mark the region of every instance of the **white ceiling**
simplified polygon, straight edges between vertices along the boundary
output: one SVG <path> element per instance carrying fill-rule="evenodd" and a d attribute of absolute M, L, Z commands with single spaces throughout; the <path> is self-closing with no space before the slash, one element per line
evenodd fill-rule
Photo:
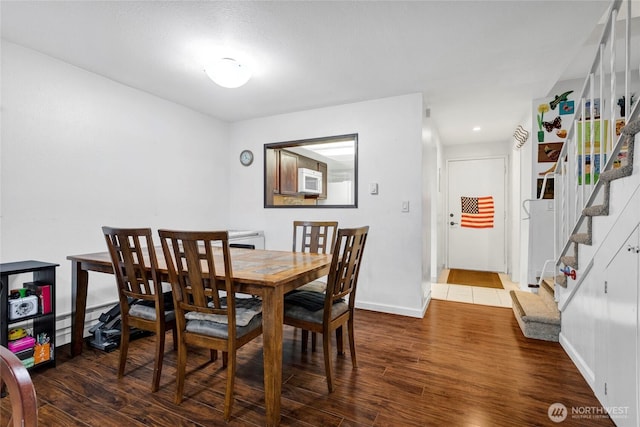
<path fill-rule="evenodd" d="M 544 97 L 558 79 L 585 76 L 588 63 L 577 71 L 569 66 L 609 5 L 609 1 L 333 1 L 114 1 L 44 2 L 3 0 L 0 4 L 2 38 L 228 122 L 327 106 L 419 92 L 424 94 L 425 103 L 444 144 L 509 141 L 517 125 L 527 120 L 532 99 Z M 222 89 L 209 80 L 203 70 L 207 56 L 216 52 L 247 60 L 255 74 L 246 86 L 236 89 Z M 474 126 L 482 126 L 482 132 L 471 132 Z"/>

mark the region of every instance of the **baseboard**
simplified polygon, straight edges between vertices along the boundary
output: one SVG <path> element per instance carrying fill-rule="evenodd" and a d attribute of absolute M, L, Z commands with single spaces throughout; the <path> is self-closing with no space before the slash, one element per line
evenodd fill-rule
<path fill-rule="evenodd" d="M 430 293 L 423 296 L 423 306 L 419 309 L 412 309 L 405 307 L 386 305 L 364 302 L 356 302 L 356 308 L 387 313 L 419 318 L 423 318 L 431 299 Z M 65 313 L 57 316 L 56 321 L 56 347 L 71 343 L 71 313 Z M 118 303 L 116 300 L 111 302 L 88 308 L 86 312 L 84 330 L 83 336 L 89 336 L 88 330 L 98 322 L 101 314 L 109 309 L 114 305 Z"/>
<path fill-rule="evenodd" d="M 396 306 L 365 302 L 356 302 L 355 307 L 361 309 L 405 316 L 419 318 L 423 318 L 428 306 L 431 299 L 429 294 L 428 298 L 423 298 L 423 306 L 419 309 L 413 309 L 405 307 Z"/>
<path fill-rule="evenodd" d="M 67 313 L 63 313 L 56 316 L 56 347 L 71 343 L 71 312 Z M 85 321 L 83 335 L 85 337 L 89 335 L 89 329 L 98 323 L 100 315 L 113 307 L 119 301 L 113 301 L 87 308 L 85 317 Z"/>
<path fill-rule="evenodd" d="M 561 331 L 559 338 L 559 342 L 567 354 L 591 388 L 595 395 L 597 395 L 595 388 L 595 376 L 594 372 L 590 369 L 584 360 L 571 344 L 564 336 Z"/>

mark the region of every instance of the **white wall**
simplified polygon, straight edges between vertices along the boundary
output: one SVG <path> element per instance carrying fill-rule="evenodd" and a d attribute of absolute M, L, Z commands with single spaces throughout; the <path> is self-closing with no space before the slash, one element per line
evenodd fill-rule
<path fill-rule="evenodd" d="M 231 149 L 229 155 L 231 227 L 250 228 L 264 229 L 267 249 L 291 250 L 292 220 L 338 220 L 341 227 L 369 225 L 370 230 L 361 271 L 357 297 L 357 307 L 421 317 L 426 303 L 422 297 L 422 120 L 422 96 L 418 94 L 408 95 L 275 116 L 239 122 L 231 125 Z M 304 209 L 263 208 L 263 145 L 269 143 L 344 134 L 358 133 L 358 209 Z M 251 149 L 255 155 L 255 162 L 249 167 L 242 167 L 237 158 L 242 149 Z M 368 185 L 373 182 L 379 183 L 379 195 L 368 195 Z M 410 201 L 410 213 L 401 213 L 401 201 Z"/>
<path fill-rule="evenodd" d="M 437 224 L 438 218 L 438 188 L 437 190 L 440 146 L 439 137 L 429 113 L 423 120 L 423 128 L 422 132 L 423 142 L 422 165 L 423 182 L 422 187 L 423 195 L 422 210 L 423 208 L 422 227 L 423 231 L 422 242 L 423 248 L 422 252 L 423 256 L 422 262 L 423 268 L 422 272 L 423 290 L 424 298 L 429 299 L 431 291 L 431 282 L 437 282 L 438 269 L 437 260 L 437 243 L 439 239 Z M 428 110 L 423 104 L 423 112 Z"/>
<path fill-rule="evenodd" d="M 429 146 L 431 147 L 430 158 L 425 160 L 423 167 L 428 168 L 431 179 L 429 188 L 430 194 L 430 202 L 431 218 L 430 225 L 431 229 L 430 247 L 430 275 L 429 280 L 433 283 L 437 283 L 440 275 L 445 266 L 445 232 L 444 224 L 445 215 L 441 207 L 444 200 L 445 191 L 443 191 L 441 179 L 442 175 L 445 171 L 445 163 L 443 157 L 443 148 L 438 131 L 432 120 L 427 120 L 427 128 L 429 139 Z"/>
<path fill-rule="evenodd" d="M 30 259 L 59 263 L 57 297 L 59 319 L 70 312 L 70 262 L 65 259 L 68 255 L 105 250 L 101 225 L 182 228 L 256 228 L 265 230 L 267 248 L 290 250 L 291 222 L 295 219 L 337 219 L 343 227 L 371 225 L 357 300 L 359 307 L 413 316 L 422 316 L 427 303 L 422 287 L 423 231 L 422 121 L 423 117 L 422 95 L 414 94 L 228 124 L 28 49 L 2 41 L 1 256 L 2 263 Z M 359 205 L 357 209 L 263 209 L 263 143 L 341 134 L 359 133 Z M 115 288 L 112 276 L 91 273 L 88 308 L 116 301 Z M 243 148 L 253 149 L 256 159 L 248 169 L 239 164 L 238 155 Z M 368 183 L 379 183 L 379 195 L 368 195 Z M 410 213 L 401 213 L 401 202 L 410 201 Z"/>
<path fill-rule="evenodd" d="M 32 259 L 57 263 L 57 309 L 59 318 L 70 311 L 70 262 L 65 259 L 68 255 L 107 250 L 100 227 L 104 225 L 164 227 L 173 228 L 226 227 L 228 218 L 228 127 L 225 123 L 14 44 L 2 41 L 1 217 L 1 262 L 8 262 Z M 115 282 L 112 276 L 91 273 L 88 306 L 116 300 Z"/>

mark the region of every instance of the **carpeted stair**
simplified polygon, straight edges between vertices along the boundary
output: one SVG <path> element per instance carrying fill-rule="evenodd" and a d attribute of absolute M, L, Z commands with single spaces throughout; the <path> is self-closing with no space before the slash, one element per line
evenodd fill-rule
<path fill-rule="evenodd" d="M 529 338 L 558 342 L 560 330 L 560 312 L 555 301 L 553 287 L 548 283 L 554 280 L 550 280 L 544 279 L 537 294 L 531 292 L 511 290 L 510 295 L 513 302 L 512 307 L 517 321 L 524 335 Z"/>
<path fill-rule="evenodd" d="M 592 241 L 592 218 L 595 216 L 604 216 L 609 214 L 609 206 L 611 187 L 611 181 L 632 175 L 633 169 L 635 136 L 640 130 L 640 119 L 628 124 L 622 129 L 622 133 L 625 137 L 625 145 L 627 145 L 627 157 L 626 164 L 618 168 L 604 171 L 599 175 L 599 181 L 603 183 L 603 200 L 602 204 L 589 206 L 583 209 L 582 214 L 587 220 L 587 229 L 586 233 L 577 233 L 570 236 L 569 240 L 574 243 L 573 248 L 573 255 L 562 256 L 560 260 L 564 265 L 572 268 L 575 270 L 579 270 L 578 253 L 580 244 L 591 245 Z M 566 288 L 566 277 L 561 281 L 556 280 L 556 284 Z"/>
<path fill-rule="evenodd" d="M 509 291 L 513 302 L 512 307 L 519 325 L 525 337 L 549 341 L 559 341 L 559 335 L 561 327 L 561 315 L 554 297 L 554 285 L 567 287 L 567 276 L 562 273 L 553 278 L 542 280 L 538 294 L 525 291 Z M 622 130 L 627 147 L 627 162 L 619 168 L 604 171 L 599 175 L 599 179 L 602 183 L 603 201 L 602 205 L 594 205 L 584 208 L 582 214 L 587 221 L 586 232 L 571 235 L 569 241 L 573 243 L 573 254 L 561 256 L 560 260 L 565 267 L 569 267 L 575 270 L 579 270 L 579 245 L 592 245 L 592 217 L 609 215 L 609 203 L 612 181 L 631 175 L 633 170 L 634 144 L 635 136 L 640 130 L 640 119 L 626 125 Z"/>

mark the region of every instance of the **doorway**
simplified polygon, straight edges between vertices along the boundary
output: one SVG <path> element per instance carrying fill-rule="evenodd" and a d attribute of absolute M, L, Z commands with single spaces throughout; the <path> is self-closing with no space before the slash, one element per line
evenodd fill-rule
<path fill-rule="evenodd" d="M 492 158 L 447 160 L 447 181 L 448 185 L 446 213 L 447 243 L 447 269 L 458 269 L 499 272 L 506 273 L 506 157 L 490 157 Z"/>

